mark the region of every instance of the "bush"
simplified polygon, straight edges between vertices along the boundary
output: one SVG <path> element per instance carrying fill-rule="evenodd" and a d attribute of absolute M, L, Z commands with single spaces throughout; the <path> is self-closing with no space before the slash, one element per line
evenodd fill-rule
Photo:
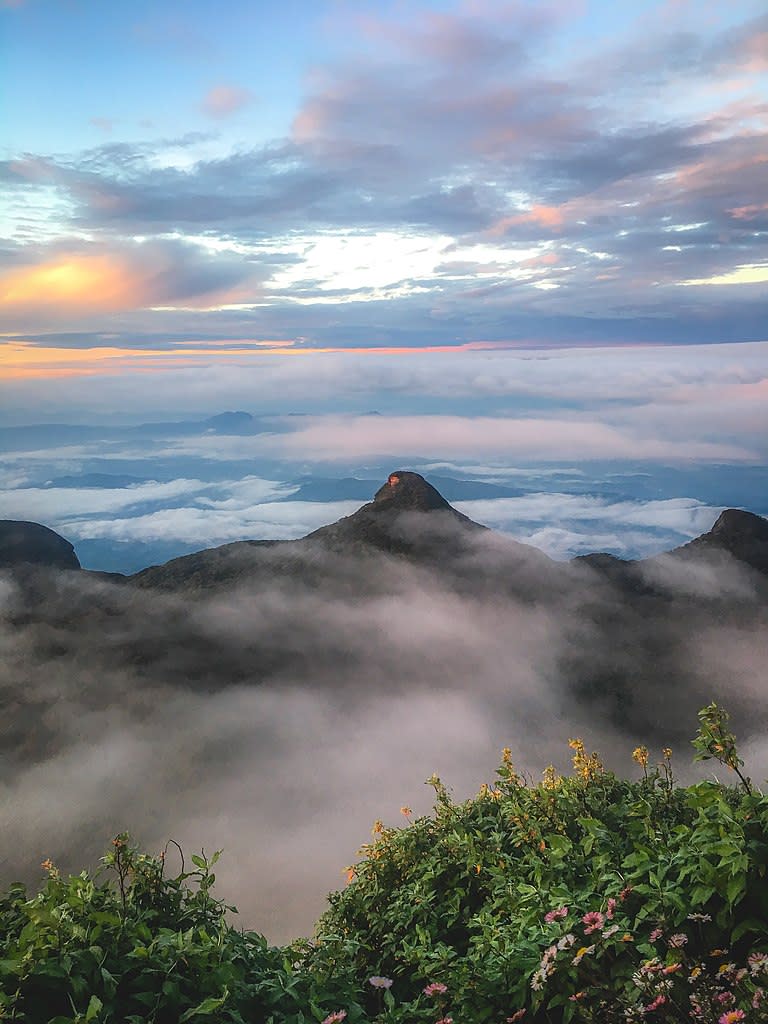
<path fill-rule="evenodd" d="M 717 1024 L 768 1020 L 762 987 L 768 980 L 768 800 L 744 777 L 724 712 L 712 704 L 700 713 L 701 728 L 694 742 L 699 759 L 714 758 L 737 774 L 738 788 L 710 781 L 683 788 L 675 785 L 670 751 L 653 767 L 644 746 L 633 751 L 643 777 L 633 783 L 610 774 L 580 740 L 572 740 L 574 773 L 566 779 L 548 767 L 540 785 L 525 784 L 505 750 L 495 783 L 465 802 L 455 804 L 439 778 L 429 779 L 436 796 L 433 815 L 407 821 L 402 829 L 377 825 L 344 891 L 333 894 L 313 940 L 273 948 L 257 933 L 238 930 L 227 921 L 231 909 L 212 896 L 217 855 L 192 857 L 193 869 L 167 878 L 164 858 L 141 854 L 120 834 L 97 874 L 64 878 L 46 861 L 46 883 L 35 897 L 16 884 L 0 897 L 0 1019 L 49 1024 L 251 1022 L 279 1024 L 384 1022 L 418 1024 L 598 1021 L 699 1021 Z"/>
<path fill-rule="evenodd" d="M 318 931 L 355 941 L 357 973 L 390 975 L 402 1014 L 391 1014 L 391 1020 L 434 1021 L 434 1004 L 422 991 L 435 980 L 447 986 L 438 1009 L 462 1021 L 677 1020 L 727 1021 L 768 1019 L 761 1005 L 768 950 L 768 801 L 742 777 L 738 790 L 710 781 L 679 789 L 674 782 L 670 750 L 650 771 L 648 751 L 641 746 L 632 755 L 643 771 L 643 779 L 629 783 L 604 770 L 598 755 L 587 753 L 581 740 L 572 740 L 574 777 L 561 779 L 550 766 L 538 786 L 523 784 L 506 750 L 495 787 L 484 786 L 476 798 L 454 805 L 439 778 L 430 780 L 436 792 L 435 813 L 397 830 L 375 825 L 375 836 L 345 891 L 333 894 Z M 714 704 L 702 712 L 702 728 L 694 743 L 701 756 L 715 756 L 728 767 L 740 767 L 724 714 Z M 723 750 L 713 752 L 712 733 Z"/>

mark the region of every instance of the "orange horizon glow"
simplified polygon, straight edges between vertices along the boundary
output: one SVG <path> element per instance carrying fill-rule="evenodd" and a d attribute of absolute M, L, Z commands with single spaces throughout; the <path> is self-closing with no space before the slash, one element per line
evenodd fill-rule
<path fill-rule="evenodd" d="M 210 360 L 202 361 L 203 357 L 213 357 L 217 363 L 237 363 L 264 356 L 304 356 L 333 354 L 403 356 L 427 353 L 441 353 L 534 347 L 538 343 L 528 340 L 522 342 L 474 341 L 457 345 L 356 347 L 327 346 L 323 347 L 301 347 L 293 340 L 269 341 L 254 340 L 246 342 L 190 342 L 188 348 L 163 349 L 155 348 L 126 348 L 104 346 L 82 349 L 35 345 L 29 342 L 15 342 L 0 343 L 0 381 L 85 377 L 126 372 L 131 373 L 161 372 L 165 370 L 192 368 L 210 364 Z"/>
<path fill-rule="evenodd" d="M 39 345 L 23 341 L 3 341 L 0 335 L 0 383 L 15 381 L 105 376 L 126 373 L 140 375 L 178 369 L 204 368 L 214 363 L 226 365 L 244 365 L 248 361 L 268 356 L 319 356 L 333 354 L 343 354 L 359 356 L 405 356 L 467 352 L 537 350 L 543 347 L 537 339 L 508 340 L 479 340 L 453 345 L 354 347 L 333 346 L 304 347 L 296 340 L 246 340 L 192 341 L 180 343 L 177 348 L 124 348 L 107 345 L 81 349 Z M 608 342 L 597 344 L 545 345 L 550 350 L 567 349 L 613 348 L 630 349 L 684 347 L 652 342 Z"/>

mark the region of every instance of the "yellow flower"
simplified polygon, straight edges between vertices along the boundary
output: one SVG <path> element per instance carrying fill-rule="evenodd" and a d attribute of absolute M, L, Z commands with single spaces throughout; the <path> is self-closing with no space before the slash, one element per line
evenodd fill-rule
<path fill-rule="evenodd" d="M 603 772 L 603 765 L 597 753 L 587 754 L 583 741 L 578 739 L 569 739 L 569 745 L 575 752 L 573 759 L 573 765 L 575 773 L 579 776 L 587 783 Z"/>
<path fill-rule="evenodd" d="M 581 961 L 584 956 L 590 954 L 594 951 L 595 947 L 594 945 L 580 947 L 572 961 L 573 965 L 578 965 Z"/>
<path fill-rule="evenodd" d="M 635 762 L 645 769 L 648 765 L 649 753 L 647 747 L 641 745 L 633 750 L 632 757 Z"/>
<path fill-rule="evenodd" d="M 662 753 L 665 759 L 670 760 L 672 757 L 672 748 L 666 747 L 662 749 Z"/>

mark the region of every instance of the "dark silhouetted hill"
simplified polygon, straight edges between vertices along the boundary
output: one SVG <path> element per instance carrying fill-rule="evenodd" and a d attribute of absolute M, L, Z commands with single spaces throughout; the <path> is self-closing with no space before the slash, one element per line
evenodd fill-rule
<path fill-rule="evenodd" d="M 0 569 L 17 568 L 29 565 L 55 569 L 75 570 L 80 569 L 80 563 L 75 553 L 73 545 L 51 529 L 36 523 L 24 521 L 2 520 L 0 524 Z"/>

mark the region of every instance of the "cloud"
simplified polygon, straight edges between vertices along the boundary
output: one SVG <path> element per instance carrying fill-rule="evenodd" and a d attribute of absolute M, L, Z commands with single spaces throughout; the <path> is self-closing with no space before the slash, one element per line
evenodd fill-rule
<path fill-rule="evenodd" d="M 117 349 L 110 339 L 102 338 L 100 350 L 81 349 L 77 337 L 58 348 L 0 346 L 4 382 L 0 389 L 5 422 L 29 422 L 29 410 L 45 400 L 50 415 L 66 422 L 106 422 L 117 411 L 130 422 L 188 418 L 190 408 L 209 416 L 230 407 L 268 414 L 264 427 L 276 436 L 184 438 L 163 446 L 173 458 L 185 456 L 222 460 L 265 458 L 351 458 L 361 451 L 455 461 L 465 452 L 478 462 L 491 460 L 503 466 L 539 458 L 554 461 L 601 457 L 698 458 L 767 457 L 768 344 L 542 349 L 481 349 L 469 351 L 312 351 L 297 342 L 288 353 L 257 344 L 218 346 L 176 338 L 171 353 L 156 347 Z M 351 433 L 362 411 L 377 410 L 382 416 L 360 418 L 358 437 Z M 312 413 L 312 418 L 285 416 L 286 411 Z M 58 374 L 55 394 L 51 393 L 50 378 Z M 28 448 L 38 450 L 42 444 L 31 438 Z M 448 433 L 439 434 L 443 416 Z"/>
<path fill-rule="evenodd" d="M 681 286 L 700 286 L 758 284 L 768 282 L 768 264 L 753 264 L 740 266 L 726 273 L 703 279 L 691 279 L 678 282 Z"/>
<path fill-rule="evenodd" d="M 284 497 L 291 492 L 278 482 L 253 476 L 248 476 L 236 481 L 206 482 L 202 480 L 178 478 L 161 482 L 153 481 L 121 487 L 20 487 L 0 494 L 0 518 L 40 521 L 49 524 L 61 524 L 78 531 L 79 536 L 102 536 L 110 534 L 98 533 L 99 528 L 119 530 L 121 521 L 117 514 L 130 512 L 135 516 L 136 530 L 153 522 L 147 509 L 194 502 L 199 508 L 174 507 L 166 510 L 169 515 L 203 515 L 203 509 L 209 509 L 208 519 L 212 537 L 218 536 L 214 512 L 226 513 L 233 510 L 248 510 L 254 517 L 258 517 L 261 503 Z M 63 458 L 70 461 L 74 455 L 102 454 L 103 448 L 94 446 L 90 450 L 51 452 L 41 457 L 49 464 Z M 152 462 L 150 453 L 145 450 L 143 458 L 146 470 L 151 473 Z M 141 458 L 140 450 L 120 452 L 124 458 Z M 110 519 L 100 523 L 97 517 L 111 513 Z M 34 459 L 25 458 L 26 465 L 34 464 Z"/>
<path fill-rule="evenodd" d="M 625 458 L 644 459 L 691 458 L 727 461 L 755 457 L 750 448 L 705 442 L 675 442 L 652 436 L 638 436 L 590 419 L 501 418 L 444 416 L 328 417 L 311 420 L 292 433 L 275 437 L 268 446 L 285 456 L 304 457 L 311 453 L 314 458 L 326 460 L 357 458 L 391 453 L 432 457 L 462 457 L 493 454 L 532 459 L 568 459 Z"/>
<path fill-rule="evenodd" d="M 164 509 L 128 517 L 94 518 L 84 519 L 70 512 L 68 518 L 57 517 L 60 527 L 74 543 L 84 539 L 105 539 L 126 542 L 144 542 L 170 541 L 207 547 L 237 541 L 255 539 L 293 539 L 302 537 L 321 526 L 356 511 L 361 502 L 351 501 L 326 503 L 278 501 L 261 504 L 245 505 L 231 499 L 216 503 L 206 499 L 201 507 L 184 506 Z"/>
<path fill-rule="evenodd" d="M 157 241 L 79 244 L 71 249 L 56 244 L 40 262 L 24 254 L 21 264 L 0 274 L 0 304 L 9 327 L 21 330 L 60 321 L 65 311 L 70 329 L 84 318 L 163 305 L 198 306 L 256 297 L 260 290 L 259 271 L 251 264 L 231 259 L 216 259 L 198 246 L 179 240 Z"/>
<path fill-rule="evenodd" d="M 208 91 L 202 103 L 202 109 L 211 118 L 220 119 L 229 117 L 249 104 L 253 101 L 253 95 L 248 89 L 228 84 L 217 84 Z"/>
<path fill-rule="evenodd" d="M 647 557 L 683 544 L 710 529 L 722 508 L 710 506 L 698 500 L 686 498 L 620 501 L 608 497 L 551 492 L 529 493 L 522 497 L 458 502 L 455 507 L 471 518 L 541 549 L 552 558 L 565 559 L 598 551 L 606 551 L 622 557 Z"/>

